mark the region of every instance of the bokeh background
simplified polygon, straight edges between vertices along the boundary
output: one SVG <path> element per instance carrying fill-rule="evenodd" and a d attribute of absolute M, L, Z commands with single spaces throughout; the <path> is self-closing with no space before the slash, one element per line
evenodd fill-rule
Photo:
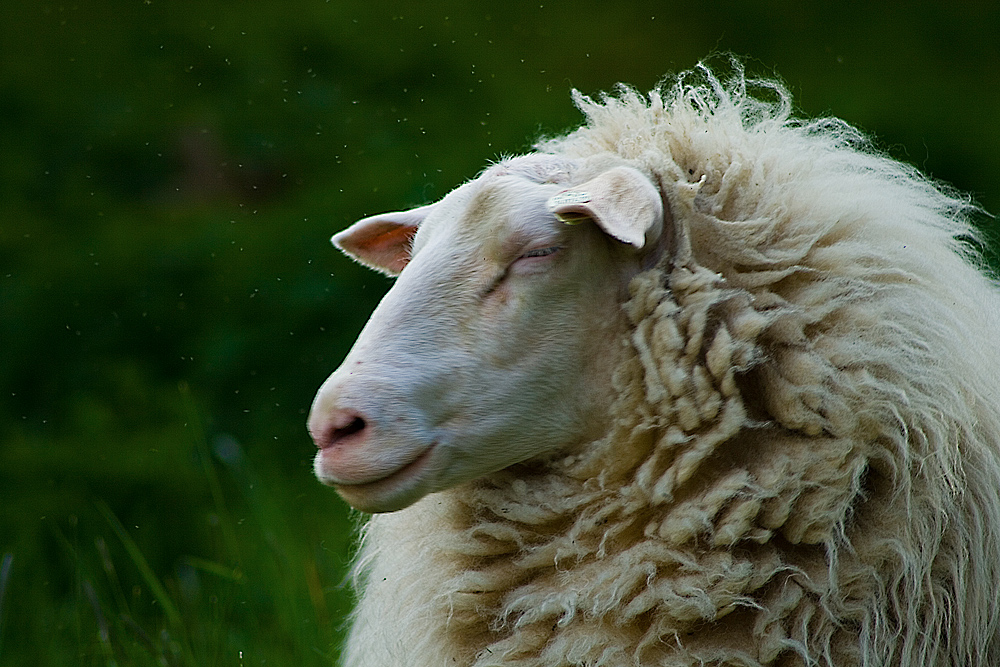
<path fill-rule="evenodd" d="M 327 665 L 336 660 L 352 600 L 345 579 L 358 517 L 313 478 L 304 422 L 314 391 L 336 366 L 389 282 L 336 254 L 329 235 L 364 215 L 421 204 L 443 195 L 497 156 L 527 151 L 535 139 L 570 129 L 581 121 L 568 96 L 573 86 L 593 95 L 623 80 L 647 91 L 667 72 L 687 69 L 716 51 L 737 53 L 752 73 L 783 78 L 803 115 L 837 115 L 875 135 L 879 148 L 972 195 L 987 211 L 1000 212 L 1000 9 L 988 2 L 835 3 L 790 1 L 614 2 L 586 0 L 383 2 L 371 0 L 71 0 L 64 2 L 9 0 L 0 4 L 0 665 Z"/>

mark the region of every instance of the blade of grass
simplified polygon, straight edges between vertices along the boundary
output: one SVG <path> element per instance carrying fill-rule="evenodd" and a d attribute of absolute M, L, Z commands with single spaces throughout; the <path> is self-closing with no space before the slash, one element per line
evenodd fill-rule
<path fill-rule="evenodd" d="M 97 509 L 104 517 L 118 537 L 165 615 L 169 624 L 177 633 L 181 639 L 180 644 L 184 661 L 191 665 L 197 664 L 186 639 L 185 627 L 181 615 L 139 548 L 127 531 L 124 526 L 108 505 L 101 501 L 96 501 Z"/>
<path fill-rule="evenodd" d="M 4 622 L 6 615 L 5 600 L 5 596 L 12 569 L 13 557 L 13 553 L 5 553 L 0 568 L 0 657 L 2 655 L 4 632 L 5 627 Z"/>
<path fill-rule="evenodd" d="M 131 612 L 125 595 L 114 564 L 103 537 L 98 536 L 94 538 L 95 546 L 101 559 L 103 568 L 109 585 L 114 596 L 120 612 L 130 616 Z"/>
<path fill-rule="evenodd" d="M 123 525 L 107 504 L 102 501 L 96 501 L 97 508 L 107 521 L 120 540 L 151 591 L 163 610 L 170 625 L 176 628 L 183 627 L 181 617 L 176 607 L 150 566 L 138 546 L 126 530 Z"/>
<path fill-rule="evenodd" d="M 114 658 L 114 651 L 110 639 L 110 633 L 107 621 L 96 592 L 90 580 L 84 580 L 82 584 L 83 591 L 92 609 L 98 628 L 98 636 L 103 654 L 106 661 L 113 664 Z"/>
<path fill-rule="evenodd" d="M 322 584 L 320 580 L 318 569 L 314 558 L 308 556 L 304 561 L 303 567 L 305 575 L 306 584 L 313 607 L 318 628 L 325 631 L 329 629 L 329 622 L 330 614 L 322 588 Z"/>
<path fill-rule="evenodd" d="M 78 547 L 79 542 L 77 533 L 78 517 L 71 514 L 68 518 L 68 524 L 71 529 L 72 540 L 66 535 L 57 522 L 53 521 L 47 522 L 51 533 L 68 558 L 72 566 L 76 590 L 79 592 L 83 577 L 81 560 L 79 556 Z M 73 627 L 77 643 L 82 645 L 83 639 L 82 614 L 73 614 Z"/>
<path fill-rule="evenodd" d="M 192 567 L 230 581 L 243 583 L 243 572 L 238 568 L 232 568 L 210 560 L 193 556 L 185 556 L 182 561 Z"/>
<path fill-rule="evenodd" d="M 187 417 L 187 424 L 190 428 L 193 435 L 194 443 L 206 477 L 216 510 L 220 519 L 220 526 L 229 556 L 235 560 L 238 566 L 242 563 L 239 543 L 233 527 L 235 523 L 230 515 L 220 481 L 213 462 L 212 455 L 195 401 L 188 383 L 183 381 L 178 383 L 178 388 Z"/>

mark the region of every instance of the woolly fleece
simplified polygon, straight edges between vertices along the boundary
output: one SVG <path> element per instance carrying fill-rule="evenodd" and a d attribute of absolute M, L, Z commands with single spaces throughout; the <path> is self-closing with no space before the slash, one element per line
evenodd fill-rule
<path fill-rule="evenodd" d="M 673 216 L 673 250 L 633 281 L 623 311 L 631 325 L 614 379 L 618 398 L 606 435 L 579 451 L 517 465 L 368 521 L 357 567 L 362 592 L 349 643 L 347 665 L 518 667 L 741 665 L 983 666 L 1000 664 L 1000 356 L 996 351 L 1000 296 L 979 267 L 968 201 L 876 152 L 856 130 L 837 120 L 800 121 L 792 118 L 788 92 L 775 82 L 748 80 L 736 65 L 723 80 L 706 66 L 668 80 L 647 97 L 624 87 L 598 101 L 573 93 L 588 122 L 568 135 L 540 142 L 537 151 L 572 158 L 612 155 L 652 176 Z"/>

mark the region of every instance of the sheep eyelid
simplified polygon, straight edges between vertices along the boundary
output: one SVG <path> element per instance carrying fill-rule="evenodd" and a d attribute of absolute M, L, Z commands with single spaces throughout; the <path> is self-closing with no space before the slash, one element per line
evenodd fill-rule
<path fill-rule="evenodd" d="M 549 246 L 551 247 L 540 248 L 528 251 L 518 257 L 518 259 L 528 258 L 545 257 L 554 254 L 563 248 L 560 246 Z"/>
<path fill-rule="evenodd" d="M 549 246 L 528 251 L 518 257 L 515 261 L 515 264 L 518 260 L 525 259 L 542 258 L 550 256 L 563 249 L 563 246 Z M 495 291 L 506 279 L 510 273 L 510 265 L 505 270 L 496 277 L 486 288 L 481 291 L 479 296 L 482 299 L 487 297 Z"/>

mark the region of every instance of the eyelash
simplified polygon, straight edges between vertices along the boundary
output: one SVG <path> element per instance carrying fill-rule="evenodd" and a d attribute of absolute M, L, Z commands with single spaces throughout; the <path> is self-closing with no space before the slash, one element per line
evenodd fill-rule
<path fill-rule="evenodd" d="M 553 254 L 562 248 L 558 246 L 551 246 L 553 247 L 542 248 L 526 252 L 518 258 L 525 258 L 544 257 Z"/>

